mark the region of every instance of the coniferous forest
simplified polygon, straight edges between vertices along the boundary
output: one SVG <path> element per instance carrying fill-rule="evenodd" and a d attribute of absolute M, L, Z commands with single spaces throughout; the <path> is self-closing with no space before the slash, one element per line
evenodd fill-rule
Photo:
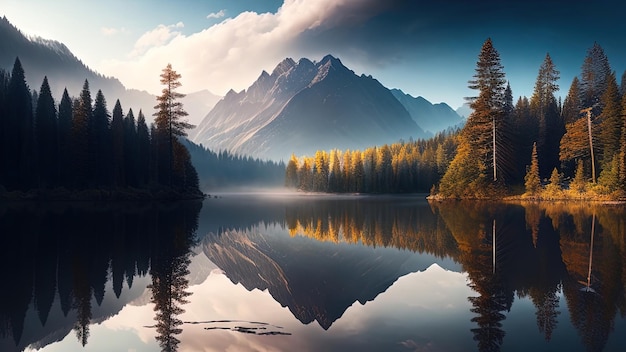
<path fill-rule="evenodd" d="M 16 58 L 11 74 L 0 69 L 0 188 L 0 194 L 16 198 L 33 198 L 144 199 L 200 197 L 198 176 L 188 151 L 178 138 L 185 136 L 185 129 L 193 127 L 180 119 L 186 115 L 181 103 L 175 100 L 183 95 L 174 91 L 180 84 L 177 80 L 181 77 L 168 65 L 161 75 L 161 82 L 166 87 L 157 99 L 155 122 L 148 127 L 142 110 L 136 116 L 131 108 L 125 113 L 118 99 L 110 113 L 104 94 L 99 90 L 93 99 L 87 79 L 78 98 L 71 98 L 66 89 L 58 105 L 52 96 L 48 80 L 44 78 L 39 91 L 32 90 L 28 87 L 20 60 Z"/>
<path fill-rule="evenodd" d="M 520 96 L 514 103 L 513 90 L 500 61 L 500 56 L 491 39 L 486 39 L 479 54 L 474 75 L 467 85 L 476 92 L 476 96 L 466 98 L 473 111 L 460 131 L 441 134 L 430 140 L 369 148 L 365 151 L 346 151 L 316 152 L 315 157 L 292 157 L 287 166 L 285 180 L 286 186 L 306 191 L 385 193 L 429 192 L 434 196 L 441 198 L 485 199 L 511 196 L 531 199 L 623 199 L 626 189 L 626 71 L 620 77 L 620 82 L 601 46 L 596 42 L 588 49 L 579 75 L 574 78 L 564 99 L 558 98 L 560 72 L 548 52 L 539 68 L 532 97 Z"/>

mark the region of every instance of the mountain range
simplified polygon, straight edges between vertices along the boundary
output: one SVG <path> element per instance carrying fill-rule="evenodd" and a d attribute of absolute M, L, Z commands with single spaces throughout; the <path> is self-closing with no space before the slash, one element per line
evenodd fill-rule
<path fill-rule="evenodd" d="M 57 41 L 35 37 L 28 37 L 10 23 L 6 17 L 1 17 L 0 22 L 0 68 L 11 72 L 15 59 L 19 57 L 25 72 L 26 79 L 30 89 L 39 90 L 45 75 L 48 78 L 54 98 L 59 102 L 62 95 L 63 89 L 67 88 L 69 95 L 78 97 L 87 78 L 93 98 L 98 90 L 102 90 L 107 100 L 110 109 L 114 107 L 115 100 L 119 99 L 125 110 L 132 108 L 136 115 L 140 109 L 144 112 L 147 120 L 151 122 L 157 97 L 147 92 L 131 89 L 126 89 L 118 79 L 101 75 L 88 67 L 68 49 L 66 45 Z M 188 94 L 182 101 L 189 115 L 189 119 L 192 124 L 197 124 L 221 97 L 213 94 L 206 90 Z M 147 78 L 157 80 L 159 72 L 155 72 L 155 76 Z"/>
<path fill-rule="evenodd" d="M 191 136 L 192 140 L 214 149 L 225 149 L 238 153 L 261 157 L 286 160 L 291 153 L 312 155 L 318 149 L 360 149 L 408 139 L 426 138 L 437 132 L 463 121 L 447 104 L 432 105 L 422 97 L 414 98 L 397 90 L 391 91 L 374 78 L 364 75 L 358 76 L 335 57 L 328 55 L 317 63 L 303 57 L 297 62 L 287 57 L 275 67 L 271 74 L 264 71 L 248 89 L 240 92 L 230 91 L 207 115 Z M 429 127 L 430 133 L 425 132 L 420 123 Z"/>
<path fill-rule="evenodd" d="M 313 155 L 316 150 L 344 149 L 360 149 L 410 139 L 427 138 L 440 131 L 460 123 L 464 120 L 445 103 L 432 104 L 422 97 L 413 97 L 397 89 L 390 90 L 370 76 L 356 74 L 335 57 L 328 55 L 318 62 L 303 58 L 298 61 L 288 58 L 279 63 L 271 73 L 264 71 L 250 87 L 240 92 L 230 91 L 222 98 L 206 90 L 188 94 L 181 101 L 189 115 L 189 122 L 198 127 L 189 132 L 189 138 L 194 142 L 214 150 L 228 150 L 233 153 L 266 159 L 287 160 L 292 153 L 299 155 Z M 62 43 L 38 37 L 27 37 L 4 17 L 0 21 L 0 67 L 10 72 L 16 57 L 20 58 L 30 88 L 38 91 L 44 76 L 48 76 L 54 99 L 60 100 L 63 89 L 67 88 L 70 96 L 78 96 L 86 78 L 89 82 L 93 97 L 99 89 L 103 92 L 111 109 L 116 99 L 120 100 L 124 109 L 132 108 L 136 115 L 141 108 L 150 123 L 157 98 L 147 92 L 125 88 L 118 79 L 102 75 L 89 68 Z M 147 79 L 158 79 L 158 71 L 155 76 Z"/>

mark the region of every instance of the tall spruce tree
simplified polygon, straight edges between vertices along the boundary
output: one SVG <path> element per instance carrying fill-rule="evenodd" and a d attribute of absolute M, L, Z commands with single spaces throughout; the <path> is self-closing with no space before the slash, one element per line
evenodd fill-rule
<path fill-rule="evenodd" d="M 137 168 L 139 162 L 138 157 L 138 142 L 136 124 L 134 114 L 132 109 L 130 109 L 124 119 L 124 150 L 125 148 L 124 159 L 125 164 L 124 166 L 126 177 L 126 181 L 129 186 L 138 187 Z"/>
<path fill-rule="evenodd" d="M 600 152 L 600 160 L 603 167 L 606 163 L 610 163 L 615 155 L 619 152 L 620 148 L 619 144 L 620 140 L 622 125 L 622 117 L 620 116 L 622 112 L 621 103 L 621 99 L 616 79 L 614 73 L 610 73 L 606 79 L 607 87 L 601 97 L 602 113 L 597 117 L 598 129 L 598 140 L 599 144 L 598 149 Z"/>
<path fill-rule="evenodd" d="M 608 59 L 602 47 L 595 41 L 592 47 L 588 51 L 582 66 L 581 81 L 581 96 L 583 108 L 594 107 L 593 114 L 595 116 L 599 114 L 602 108 L 600 102 L 601 97 L 607 87 L 607 78 L 611 71 Z"/>
<path fill-rule="evenodd" d="M 35 185 L 35 172 L 34 125 L 32 99 L 31 93 L 25 79 L 25 74 L 19 58 L 16 58 L 9 83 L 7 101 L 9 103 L 7 117 L 7 139 L 6 146 L 9 157 L 8 165 L 9 165 L 7 184 L 7 189 L 16 189 L 27 190 L 31 188 Z"/>
<path fill-rule="evenodd" d="M 536 142 L 533 146 L 531 158 L 531 163 L 526 174 L 525 179 L 525 184 L 526 194 L 533 196 L 537 196 L 541 190 L 541 184 L 539 171 L 539 167 Z"/>
<path fill-rule="evenodd" d="M 163 158 L 159 159 L 160 174 L 161 180 L 172 186 L 174 155 L 174 139 L 178 137 L 183 137 L 187 136 L 186 130 L 195 127 L 182 119 L 188 115 L 179 99 L 183 98 L 185 95 L 176 91 L 182 84 L 180 82 L 181 75 L 172 69 L 171 64 L 168 64 L 162 71 L 160 82 L 164 87 L 161 95 L 157 97 L 157 104 L 154 108 L 157 110 L 154 114 L 155 118 L 157 144 L 167 152 L 162 154 Z"/>
<path fill-rule="evenodd" d="M 89 88 L 89 82 L 85 80 L 83 88 L 77 101 L 73 105 L 71 143 L 71 150 L 73 155 L 72 160 L 72 171 L 73 179 L 72 186 L 76 188 L 85 188 L 88 184 L 90 173 L 90 161 L 89 144 L 91 119 L 93 115 L 91 94 Z"/>
<path fill-rule="evenodd" d="M 123 113 L 120 101 L 118 99 L 115 104 L 112 114 L 111 128 L 111 132 L 113 151 L 113 185 L 120 187 L 126 187 L 125 170 L 125 146 Z"/>
<path fill-rule="evenodd" d="M 547 178 L 553 169 L 559 165 L 559 143 L 564 132 L 564 126 L 560 117 L 557 101 L 554 94 L 560 89 L 556 82 L 560 78 L 559 73 L 549 54 L 546 54 L 545 58 L 539 70 L 535 85 L 533 94 L 530 100 L 531 113 L 538 122 L 539 127 L 537 143 L 538 152 L 540 156 L 539 163 L 540 177 Z"/>
<path fill-rule="evenodd" d="M 58 166 L 57 170 L 59 177 L 59 184 L 68 188 L 71 178 L 71 155 L 70 142 L 72 127 L 72 102 L 66 89 L 64 89 L 58 111 Z"/>
<path fill-rule="evenodd" d="M 138 185 L 144 186 L 148 184 L 150 180 L 151 143 L 150 138 L 150 134 L 142 111 L 140 109 L 137 120 L 137 145 L 138 152 L 137 175 Z"/>
<path fill-rule="evenodd" d="M 0 68 L 0 185 L 6 185 L 6 176 L 9 165 L 9 157 L 6 143 L 9 137 L 8 135 L 9 131 L 7 130 L 8 118 L 7 114 L 8 104 L 7 98 L 10 76 L 8 72 Z"/>
<path fill-rule="evenodd" d="M 498 129 L 503 125 L 505 99 L 506 80 L 499 54 L 493 45 L 491 38 L 488 38 L 483 45 L 479 55 L 474 79 L 469 81 L 469 88 L 478 90 L 478 96 L 469 98 L 470 106 L 473 110 L 463 131 L 467 136 L 473 149 L 486 165 L 491 165 L 493 171 L 491 179 L 497 181 L 498 161 L 498 142 L 499 136 L 505 132 Z"/>
<path fill-rule="evenodd" d="M 89 137 L 90 145 L 90 168 L 91 172 L 90 179 L 92 185 L 98 187 L 110 185 L 111 181 L 111 154 L 110 119 L 110 114 L 108 110 L 106 100 L 101 90 L 98 90 L 94 104 L 93 113 L 90 125 Z"/>
<path fill-rule="evenodd" d="M 58 182 L 58 145 L 57 122 L 57 113 L 55 103 L 53 98 L 51 92 L 47 77 L 44 77 L 37 102 L 35 118 L 35 131 L 38 163 L 37 161 L 38 171 L 38 186 L 41 188 L 56 186 Z"/>
<path fill-rule="evenodd" d="M 480 196 L 476 192 L 484 191 L 487 187 L 487 180 L 498 181 L 498 171 L 502 171 L 502 166 L 498 162 L 498 153 L 504 151 L 505 146 L 500 135 L 508 132 L 499 129 L 503 127 L 506 81 L 499 55 L 490 38 L 484 42 L 479 55 L 474 79 L 469 81 L 469 87 L 478 91 L 478 96 L 467 98 L 473 111 L 469 117 L 459 139 L 458 152 L 441 180 L 440 193 L 445 196 L 452 197 L 469 197 Z"/>

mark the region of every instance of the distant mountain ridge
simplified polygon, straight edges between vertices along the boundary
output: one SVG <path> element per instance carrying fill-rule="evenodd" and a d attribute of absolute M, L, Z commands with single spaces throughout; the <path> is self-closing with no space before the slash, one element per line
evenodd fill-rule
<path fill-rule="evenodd" d="M 346 67 L 335 57 L 328 55 L 318 62 L 313 62 L 303 57 L 298 62 L 288 58 L 279 63 L 270 75 L 264 71 L 248 89 L 238 93 L 231 90 L 208 114 L 191 137 L 193 141 L 215 149 L 226 149 L 237 153 L 269 158 L 286 160 L 292 152 L 298 155 L 311 154 L 320 149 L 358 149 L 394 142 L 403 139 L 427 137 L 424 131 L 412 120 L 410 115 L 388 89 L 370 76 L 358 76 Z"/>
<path fill-rule="evenodd" d="M 101 89 L 107 100 L 109 110 L 112 110 L 116 99 L 119 99 L 125 112 L 131 107 L 136 115 L 141 108 L 147 119 L 151 122 L 157 97 L 146 92 L 133 89 L 126 89 L 118 79 L 101 75 L 88 67 L 68 49 L 66 45 L 60 42 L 39 37 L 26 36 L 4 16 L 0 20 L 0 68 L 5 69 L 10 73 L 16 57 L 19 57 L 25 72 L 27 83 L 31 90 L 39 90 L 44 76 L 48 77 L 54 99 L 59 102 L 64 88 L 68 90 L 69 96 L 78 96 L 86 78 L 89 82 L 92 96 Z M 182 101 L 190 115 L 190 122 L 197 124 L 219 99 L 221 98 L 207 91 L 202 91 L 197 93 L 192 93 Z M 160 72 L 155 72 L 155 76 L 145 78 L 158 80 Z"/>
<path fill-rule="evenodd" d="M 445 130 L 449 127 L 457 125 L 463 122 L 463 118 L 446 103 L 441 103 L 433 104 L 421 96 L 415 97 L 405 93 L 401 90 L 397 89 L 391 89 L 391 92 L 406 109 L 414 120 L 423 130 L 432 134 Z"/>

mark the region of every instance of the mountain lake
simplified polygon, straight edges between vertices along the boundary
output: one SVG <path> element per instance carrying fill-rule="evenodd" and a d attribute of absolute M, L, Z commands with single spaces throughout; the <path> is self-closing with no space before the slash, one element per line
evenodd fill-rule
<path fill-rule="evenodd" d="M 0 256 L 3 281 L 0 300 L 0 351 L 13 351 L 523 351 L 624 351 L 626 342 L 626 208 L 616 205 L 564 204 L 554 203 L 520 204 L 465 202 L 430 203 L 422 196 L 353 196 L 253 193 L 223 194 L 196 202 L 161 203 L 21 202 L 0 204 Z"/>

